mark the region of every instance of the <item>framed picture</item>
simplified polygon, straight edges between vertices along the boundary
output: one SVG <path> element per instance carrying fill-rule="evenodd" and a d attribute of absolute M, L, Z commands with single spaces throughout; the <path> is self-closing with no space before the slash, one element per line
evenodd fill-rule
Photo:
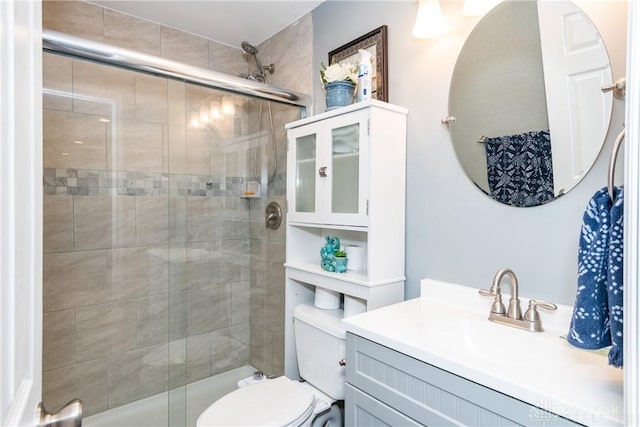
<path fill-rule="evenodd" d="M 383 101 L 388 101 L 387 62 L 387 26 L 384 25 L 352 41 L 329 52 L 328 57 L 328 63 L 350 63 L 357 66 L 359 59 L 358 49 L 366 50 L 371 53 L 372 59 L 372 98 Z"/>

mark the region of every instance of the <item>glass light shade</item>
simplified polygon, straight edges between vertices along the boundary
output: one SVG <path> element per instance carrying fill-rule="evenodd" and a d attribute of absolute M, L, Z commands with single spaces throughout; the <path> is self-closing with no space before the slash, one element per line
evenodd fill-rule
<path fill-rule="evenodd" d="M 210 105 L 210 112 L 209 110 L 210 118 L 213 120 L 219 119 L 221 115 L 221 111 L 220 102 L 218 101 L 212 101 Z"/>
<path fill-rule="evenodd" d="M 462 10 L 462 14 L 468 16 L 483 16 L 492 9 L 499 3 L 503 0 L 465 0 L 463 6 Z"/>
<path fill-rule="evenodd" d="M 192 128 L 200 128 L 201 126 L 199 118 L 199 113 L 195 111 L 192 111 L 190 115 L 189 126 Z"/>
<path fill-rule="evenodd" d="M 235 106 L 233 102 L 233 98 L 230 96 L 224 96 L 222 99 L 221 110 L 222 114 L 227 115 L 234 115 L 235 113 Z"/>
<path fill-rule="evenodd" d="M 418 12 L 412 34 L 415 38 L 429 38 L 438 36 L 442 34 L 447 26 L 440 5 L 439 0 L 419 0 L 419 5 Z"/>
<path fill-rule="evenodd" d="M 209 118 L 209 113 L 208 109 L 204 106 L 202 106 L 200 107 L 199 116 L 199 120 L 201 124 L 205 124 L 209 122 L 210 116 Z"/>

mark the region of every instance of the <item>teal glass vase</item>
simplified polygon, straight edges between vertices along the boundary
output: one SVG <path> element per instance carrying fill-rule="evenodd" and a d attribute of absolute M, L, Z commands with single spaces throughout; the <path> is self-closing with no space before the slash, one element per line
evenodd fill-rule
<path fill-rule="evenodd" d="M 354 101 L 355 84 L 348 81 L 339 81 L 335 82 L 332 82 L 325 84 L 326 98 L 326 103 L 327 111 L 352 104 Z"/>

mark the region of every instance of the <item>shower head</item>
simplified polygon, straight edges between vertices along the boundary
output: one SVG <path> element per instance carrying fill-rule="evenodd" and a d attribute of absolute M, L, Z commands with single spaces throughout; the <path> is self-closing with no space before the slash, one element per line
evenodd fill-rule
<path fill-rule="evenodd" d="M 241 44 L 242 49 L 248 54 L 250 55 L 254 55 L 258 53 L 258 49 L 253 45 L 247 41 L 243 41 Z"/>
<path fill-rule="evenodd" d="M 258 69 L 256 73 L 249 74 L 255 79 L 264 83 L 266 78 L 265 70 L 272 74 L 273 74 L 275 66 L 273 63 L 267 66 L 263 66 L 257 56 L 258 50 L 256 47 L 247 41 L 242 41 L 241 46 L 244 51 L 245 52 L 253 57 Z"/>

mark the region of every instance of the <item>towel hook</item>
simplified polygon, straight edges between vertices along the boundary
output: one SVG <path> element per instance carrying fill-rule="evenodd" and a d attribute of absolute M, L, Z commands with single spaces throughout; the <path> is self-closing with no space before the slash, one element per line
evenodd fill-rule
<path fill-rule="evenodd" d="M 623 129 L 618 136 L 615 141 L 612 148 L 611 156 L 609 160 L 608 173 L 608 183 L 607 181 L 608 192 L 611 200 L 614 201 L 614 179 L 616 164 L 616 159 L 621 145 L 625 137 L 625 130 Z"/>

